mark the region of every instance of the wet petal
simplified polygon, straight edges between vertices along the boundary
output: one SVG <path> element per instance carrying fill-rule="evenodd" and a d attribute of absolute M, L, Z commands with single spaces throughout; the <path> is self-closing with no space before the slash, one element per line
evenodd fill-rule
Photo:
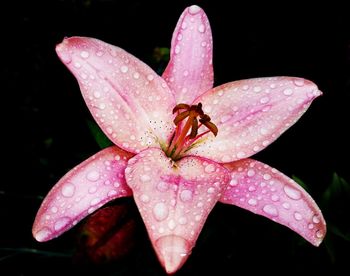
<path fill-rule="evenodd" d="M 212 45 L 212 37 L 210 25 L 207 17 L 203 10 L 199 7 L 194 5 L 186 9 L 181 16 L 178 22 L 172 37 L 170 61 L 163 75 L 163 77 L 175 94 L 177 103 L 186 103 L 190 104 L 196 97 L 213 87 Z"/>
<path fill-rule="evenodd" d="M 225 168 L 214 162 L 196 157 L 186 157 L 175 163 L 160 150 L 155 148 L 145 150 L 130 160 L 126 172 L 126 178 L 128 185 L 132 188 L 135 200 L 145 224 L 158 257 L 168 273 L 172 273 L 181 267 L 191 252 L 206 219 L 209 213 L 217 201 L 228 182 L 229 176 Z"/>
<path fill-rule="evenodd" d="M 245 159 L 235 162 L 225 164 L 225 167 L 231 171 L 231 181 L 220 200 L 221 202 L 235 205 L 248 210 L 252 212 L 266 217 L 290 228 L 314 245 L 317 246 L 321 243 L 326 233 L 326 224 L 319 208 L 309 194 L 294 181 L 278 171 L 260 162 L 250 159 Z"/>
<path fill-rule="evenodd" d="M 64 40 L 56 49 L 57 53 L 62 61 L 78 80 L 81 90 L 87 105 L 95 119 L 107 136 L 116 144 L 124 149 L 135 153 L 149 146 L 166 146 L 174 126 L 172 120 L 172 109 L 175 105 L 175 100 L 165 81 L 150 68 L 139 60 L 120 48 L 108 44 L 96 39 L 80 37 L 73 37 Z"/>
<path fill-rule="evenodd" d="M 103 150 L 86 160 L 66 174 L 52 189 L 48 194 L 42 204 L 37 214 L 32 230 L 34 238 L 40 242 L 49 240 L 58 236 L 72 227 L 89 214 L 106 203 L 116 198 L 128 196 L 132 195 L 130 188 L 126 185 L 124 173 L 128 159 L 133 155 L 116 147 L 110 147 Z"/>
<path fill-rule="evenodd" d="M 199 141 L 199 143 L 188 151 L 188 154 L 201 156 L 209 158 L 219 162 L 230 162 L 248 157 L 258 152 L 274 141 L 286 130 L 296 122 L 307 109 L 313 100 L 321 94 L 316 85 L 309 81 L 304 79 L 291 77 L 275 77 L 269 78 L 250 79 L 232 82 L 215 88 L 209 91 L 197 99 L 196 102 L 201 102 L 203 106 L 203 111 L 211 117 L 211 121 L 218 127 L 218 135 L 205 135 L 203 140 Z"/>

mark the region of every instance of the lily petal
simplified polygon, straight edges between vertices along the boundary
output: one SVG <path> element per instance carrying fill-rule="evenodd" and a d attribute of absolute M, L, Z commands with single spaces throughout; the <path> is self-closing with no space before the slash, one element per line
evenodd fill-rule
<path fill-rule="evenodd" d="M 207 17 L 205 13 L 200 7 L 194 5 L 185 9 L 180 18 L 173 34 L 171 45 L 170 61 L 166 69 L 163 74 L 163 77 L 175 94 L 177 103 L 192 103 L 195 98 L 213 87 L 212 43 L 212 35 L 210 25 Z"/>
<path fill-rule="evenodd" d="M 108 137 L 117 145 L 124 149 L 135 153 L 149 146 L 166 146 L 174 127 L 172 121 L 172 110 L 175 105 L 175 100 L 165 81 L 145 64 L 124 50 L 96 39 L 84 37 L 72 37 L 66 39 L 56 47 L 56 51 L 61 60 L 76 77 L 87 105 L 96 121 Z"/>
<path fill-rule="evenodd" d="M 33 227 L 32 232 L 35 239 L 41 242 L 49 240 L 54 238 L 73 227 L 78 222 L 104 204 L 116 198 L 128 196 L 132 196 L 132 192 L 125 182 L 124 171 L 126 167 L 128 159 L 132 157 L 131 154 L 113 146 L 103 150 L 86 160 L 70 171 L 53 187 L 44 200 L 37 214 Z"/>
<path fill-rule="evenodd" d="M 215 88 L 207 92 L 198 98 L 195 102 L 201 102 L 205 113 L 211 117 L 211 121 L 218 127 L 218 135 L 205 135 L 202 140 L 199 140 L 196 145 L 189 150 L 187 154 L 206 157 L 219 162 L 230 162 L 248 157 L 260 151 L 275 140 L 286 130 L 296 122 L 307 109 L 313 100 L 322 94 L 314 83 L 304 79 L 292 77 L 275 77 L 271 78 L 262 78 L 237 81 L 225 84 Z"/>
<path fill-rule="evenodd" d="M 263 163 L 250 159 L 246 159 L 224 165 L 227 169 L 231 171 L 231 181 L 220 200 L 221 202 L 235 205 L 255 213 L 266 217 L 290 228 L 314 245 L 317 246 L 321 243 L 326 233 L 326 224 L 321 212 L 315 202 L 307 192 L 294 181 L 275 169 Z"/>
<path fill-rule="evenodd" d="M 135 201 L 144 221 L 154 248 L 160 261 L 168 273 L 173 273 L 180 268 L 189 256 L 208 215 L 228 183 L 229 175 L 224 167 L 212 161 L 196 157 L 186 157 L 175 163 L 165 155 L 160 149 L 151 148 L 142 152 L 129 160 L 129 164 L 125 172 L 128 185 L 132 188 Z"/>

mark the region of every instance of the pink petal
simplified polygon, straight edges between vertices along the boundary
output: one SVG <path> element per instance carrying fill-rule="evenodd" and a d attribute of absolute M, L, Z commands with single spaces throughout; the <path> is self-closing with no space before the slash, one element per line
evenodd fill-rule
<path fill-rule="evenodd" d="M 308 193 L 295 182 L 277 170 L 257 161 L 250 159 L 246 159 L 224 165 L 231 171 L 231 180 L 228 186 L 220 201 L 224 203 L 236 205 L 252 212 L 266 217 L 290 228 L 314 245 L 317 246 L 321 243 L 326 233 L 326 224 L 321 212 L 315 202 Z"/>
<path fill-rule="evenodd" d="M 179 269 L 188 258 L 209 213 L 217 201 L 228 182 L 229 176 L 225 168 L 215 162 L 197 157 L 186 157 L 175 163 L 170 159 L 159 149 L 154 148 L 145 150 L 131 159 L 125 172 L 128 185 L 132 188 L 135 200 L 144 221 L 153 245 L 160 261 L 168 273 L 172 273 Z"/>
<path fill-rule="evenodd" d="M 133 195 L 130 189 L 126 184 L 124 174 L 128 159 L 133 155 L 116 147 L 110 147 L 103 150 L 86 160 L 70 171 L 53 187 L 44 200 L 37 214 L 32 230 L 34 238 L 40 242 L 49 240 L 54 238 L 73 227 L 78 222 L 104 204 L 116 198 Z"/>
<path fill-rule="evenodd" d="M 172 110 L 175 105 L 175 100 L 165 81 L 150 68 L 139 60 L 120 48 L 108 44 L 96 39 L 80 37 L 72 37 L 65 40 L 55 48 L 60 58 L 77 79 L 87 105 L 95 119 L 107 136 L 116 144 L 122 148 L 131 152 L 137 152 L 149 146 L 165 146 L 171 135 L 174 125 L 172 121 Z"/>
<path fill-rule="evenodd" d="M 248 157 L 260 151 L 275 140 L 286 130 L 296 122 L 307 109 L 313 100 L 321 94 L 316 85 L 309 81 L 304 79 L 292 77 L 275 77 L 271 78 L 266 78 L 250 79 L 232 82 L 219 86 L 199 97 L 196 102 L 202 102 L 204 112 L 210 116 L 212 121 L 218 128 L 218 135 L 207 134 L 197 145 L 188 151 L 188 154 L 206 157 L 219 162 L 230 162 Z"/>
<path fill-rule="evenodd" d="M 163 75 L 169 86 L 175 93 L 177 103 L 185 103 L 190 104 L 198 96 L 213 87 L 212 45 L 212 37 L 210 25 L 207 16 L 200 7 L 193 5 L 185 10 L 182 14 L 178 22 L 172 37 L 170 61 Z"/>

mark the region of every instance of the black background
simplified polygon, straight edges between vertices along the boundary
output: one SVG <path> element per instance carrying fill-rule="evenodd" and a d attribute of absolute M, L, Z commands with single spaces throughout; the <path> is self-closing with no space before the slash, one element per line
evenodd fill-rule
<path fill-rule="evenodd" d="M 279 1 L 278 5 L 257 4 L 252 2 L 226 1 L 183 1 L 53 0 L 49 1 L 15 1 L 2 5 L 2 34 L 1 77 L 3 81 L 1 101 L 3 120 L 2 136 L 3 160 L 0 187 L 0 275 L 50 275 L 43 266 L 48 263 L 51 275 L 73 272 L 97 272 L 97 268 L 90 269 L 74 264 L 70 258 L 54 257 L 27 252 L 32 249 L 61 252 L 74 247 L 75 228 L 54 241 L 43 244 L 36 243 L 31 236 L 31 226 L 42 198 L 63 174 L 99 149 L 86 123 L 91 117 L 82 99 L 76 81 L 55 55 L 54 47 L 65 37 L 74 35 L 95 37 L 121 47 L 157 69 L 151 55 L 155 47 L 170 47 L 171 36 L 177 21 L 184 8 L 192 4 L 198 4 L 205 10 L 211 23 L 214 43 L 214 55 L 215 85 L 238 79 L 267 76 L 287 75 L 307 78 L 316 83 L 325 94 L 316 100 L 299 122 L 255 158 L 277 168 L 289 176 L 296 175 L 308 185 L 310 193 L 318 203 L 334 172 L 350 181 L 348 156 L 349 142 L 350 38 L 350 20 L 345 7 L 334 3 L 307 5 L 292 1 Z M 349 257 L 349 243 L 336 239 L 337 254 L 335 260 L 330 257 L 323 243 L 319 249 L 303 243 L 296 234 L 267 220 L 234 207 L 218 204 L 211 214 L 191 256 L 179 275 L 200 275 L 205 272 L 221 275 L 232 275 L 238 271 L 279 273 L 281 265 L 284 272 L 337 272 Z M 143 243 L 129 256 L 117 265 L 99 270 L 100 275 L 164 275 L 143 230 Z M 348 205 L 343 205 L 342 215 L 337 218 L 340 225 L 349 220 Z M 324 210 L 325 215 L 340 211 Z"/>

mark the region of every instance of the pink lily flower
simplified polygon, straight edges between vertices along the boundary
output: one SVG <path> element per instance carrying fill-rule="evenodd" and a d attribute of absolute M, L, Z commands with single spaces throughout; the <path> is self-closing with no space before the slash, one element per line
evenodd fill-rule
<path fill-rule="evenodd" d="M 147 229 L 151 241 L 159 260 L 169 274 L 176 272 L 187 260 L 209 213 L 217 202 L 235 205 L 289 227 L 315 246 L 320 244 L 326 233 L 326 225 L 320 210 L 307 192 L 292 180 L 275 169 L 249 157 L 265 148 L 298 120 L 315 98 L 321 95 L 316 85 L 305 79 L 293 77 L 277 77 L 250 79 L 231 82 L 213 88 L 212 43 L 211 29 L 206 15 L 200 7 L 192 6 L 185 9 L 178 22 L 172 38 L 170 61 L 163 75 L 159 76 L 148 66 L 124 50 L 93 38 L 81 37 L 66 38 L 56 49 L 58 56 L 77 79 L 84 98 L 94 118 L 104 132 L 115 145 L 99 152 L 68 172 L 51 190 L 40 207 L 33 226 L 33 236 L 40 242 L 54 238 L 71 228 L 84 218 L 106 203 L 120 197 L 133 196 Z"/>

